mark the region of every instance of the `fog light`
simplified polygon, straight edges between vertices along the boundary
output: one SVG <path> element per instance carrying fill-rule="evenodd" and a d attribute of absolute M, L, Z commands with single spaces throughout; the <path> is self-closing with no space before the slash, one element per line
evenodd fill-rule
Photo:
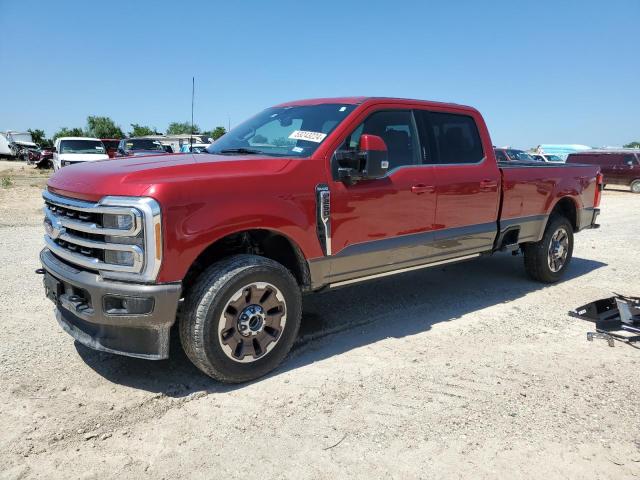
<path fill-rule="evenodd" d="M 123 297 L 111 295 L 103 296 L 103 308 L 105 313 L 109 315 L 140 315 L 152 313 L 154 306 L 154 299 L 146 297 Z"/>
<path fill-rule="evenodd" d="M 134 266 L 134 256 L 133 252 L 127 251 L 105 250 L 104 255 L 104 259 L 105 263 L 118 265 L 129 266 Z"/>
<path fill-rule="evenodd" d="M 133 216 L 126 214 L 103 214 L 103 227 L 124 230 L 130 230 L 133 226 Z"/>

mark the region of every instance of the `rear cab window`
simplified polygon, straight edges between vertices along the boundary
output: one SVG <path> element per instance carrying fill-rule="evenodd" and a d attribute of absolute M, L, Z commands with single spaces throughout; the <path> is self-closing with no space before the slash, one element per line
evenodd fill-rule
<path fill-rule="evenodd" d="M 481 162 L 485 157 L 481 138 L 475 120 L 468 115 L 453 113 L 443 113 L 420 110 L 416 112 L 420 118 L 419 125 L 423 146 L 428 144 L 428 149 L 423 148 L 423 162 L 435 164 L 476 164 Z"/>

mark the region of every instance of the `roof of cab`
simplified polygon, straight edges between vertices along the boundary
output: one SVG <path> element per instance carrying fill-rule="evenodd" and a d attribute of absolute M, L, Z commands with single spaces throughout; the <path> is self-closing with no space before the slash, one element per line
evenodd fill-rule
<path fill-rule="evenodd" d="M 287 102 L 275 106 L 278 107 L 303 106 L 313 105 L 332 104 L 360 105 L 366 102 L 382 102 L 386 101 L 395 102 L 403 104 L 421 104 L 427 106 L 435 106 L 462 109 L 476 111 L 474 107 L 452 103 L 413 99 L 388 97 L 375 97 L 356 96 L 352 97 L 319 98 L 311 99 L 305 99 Z"/>
<path fill-rule="evenodd" d="M 59 137 L 55 140 L 80 140 L 99 141 L 97 142 L 101 141 L 100 139 L 92 137 Z"/>
<path fill-rule="evenodd" d="M 625 154 L 634 153 L 640 155 L 640 149 L 634 148 L 610 148 L 605 149 L 594 149 L 577 152 L 570 153 L 570 155 L 592 155 L 599 154 L 597 155 L 608 154 Z"/>

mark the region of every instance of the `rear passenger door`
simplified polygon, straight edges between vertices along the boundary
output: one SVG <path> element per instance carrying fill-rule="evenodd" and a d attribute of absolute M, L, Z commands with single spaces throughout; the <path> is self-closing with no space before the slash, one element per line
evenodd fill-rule
<path fill-rule="evenodd" d="M 496 235 L 499 202 L 500 172 L 492 156 L 487 153 L 493 149 L 489 142 L 483 142 L 478 126 L 480 120 L 470 113 L 418 110 L 419 126 L 423 147 L 423 162 L 432 164 L 434 168 L 437 206 L 435 218 L 436 238 L 436 250 L 441 258 L 458 256 L 491 250 Z"/>

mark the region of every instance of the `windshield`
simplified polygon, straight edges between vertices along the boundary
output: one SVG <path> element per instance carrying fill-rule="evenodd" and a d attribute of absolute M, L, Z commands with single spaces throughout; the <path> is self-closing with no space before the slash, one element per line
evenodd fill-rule
<path fill-rule="evenodd" d="M 62 140 L 60 144 L 60 148 L 59 150 L 61 154 L 67 153 L 78 154 L 105 154 L 105 148 L 101 141 L 91 140 Z"/>
<path fill-rule="evenodd" d="M 155 140 L 147 139 L 128 139 L 125 143 L 126 150 L 143 150 L 160 151 L 165 152 L 160 142 Z"/>
<path fill-rule="evenodd" d="M 550 162 L 563 162 L 562 158 L 556 155 L 546 155 L 547 160 Z"/>
<path fill-rule="evenodd" d="M 523 151 L 517 150 L 509 150 L 508 153 L 509 157 L 513 160 L 524 161 L 530 162 L 541 161 L 535 159 L 530 155 Z"/>
<path fill-rule="evenodd" d="M 355 105 L 329 104 L 277 107 L 269 108 L 234 128 L 227 133 L 206 149 L 207 153 L 218 154 L 260 154 L 272 156 L 307 157 L 313 153 L 327 136 L 355 107 Z"/>

